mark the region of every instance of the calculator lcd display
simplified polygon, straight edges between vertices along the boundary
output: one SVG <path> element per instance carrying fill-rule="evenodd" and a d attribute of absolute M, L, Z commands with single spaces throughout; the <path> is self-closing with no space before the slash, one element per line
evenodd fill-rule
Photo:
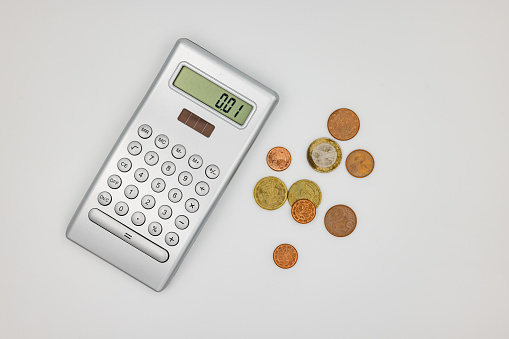
<path fill-rule="evenodd" d="M 179 73 L 174 82 L 173 85 L 178 88 L 240 125 L 243 125 L 253 108 L 253 106 L 219 86 L 195 72 L 189 68 L 184 66 Z"/>

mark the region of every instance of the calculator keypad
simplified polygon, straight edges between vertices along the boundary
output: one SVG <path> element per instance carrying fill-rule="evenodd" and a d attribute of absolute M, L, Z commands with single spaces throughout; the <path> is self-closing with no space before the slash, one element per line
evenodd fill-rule
<path fill-rule="evenodd" d="M 160 239 L 158 244 L 165 244 L 169 246 L 176 246 L 179 242 L 179 233 L 184 231 L 192 225 L 193 216 L 200 208 L 200 198 L 207 195 L 211 189 L 206 179 L 216 179 L 220 173 L 218 166 L 211 164 L 200 170 L 204 164 L 203 158 L 198 154 L 192 154 L 186 158 L 186 147 L 181 144 L 171 144 L 171 139 L 163 133 L 151 138 L 153 131 L 150 125 L 144 124 L 138 127 L 138 135 L 141 139 L 130 141 L 125 149 L 127 157 L 120 158 L 117 163 L 117 168 L 120 172 L 109 175 L 106 188 L 115 190 L 122 187 L 124 195 L 128 200 L 115 202 L 112 217 L 116 216 L 129 218 L 132 224 L 136 226 L 135 230 L 145 237 L 153 239 Z M 96 199 L 103 207 L 111 204 L 113 199 L 109 192 L 103 190 Z M 185 213 L 173 217 L 173 208 Z M 143 166 L 128 174 L 133 165 L 133 161 L 136 166 Z M 156 211 L 156 220 L 151 220 L 154 216 L 152 209 Z M 127 158 L 139 156 L 144 151 L 142 158 Z M 198 183 L 193 184 L 194 177 L 198 178 Z M 119 219 L 120 222 L 126 222 L 126 219 Z M 191 184 L 191 189 L 185 188 Z M 147 212 L 148 220 L 146 216 L 143 211 Z M 137 227 L 145 225 L 142 229 Z M 161 234 L 164 238 L 158 238 Z M 178 175 L 173 176 L 177 171 Z"/>

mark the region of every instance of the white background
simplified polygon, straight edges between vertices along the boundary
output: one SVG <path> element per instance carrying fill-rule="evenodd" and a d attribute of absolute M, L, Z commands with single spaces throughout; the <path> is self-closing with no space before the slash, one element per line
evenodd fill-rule
<path fill-rule="evenodd" d="M 509 128 L 509 2 L 503 1 L 252 1 L 3 1 L 0 12 L 0 218 L 0 336 L 4 338 L 479 338 L 509 338 L 509 253 L 508 248 Z M 176 40 L 185 36 L 280 93 L 280 101 L 171 284 L 158 294 L 64 238 L 65 229 L 96 172 L 152 82 Z M 352 178 L 342 164 L 328 175 L 315 172 L 306 164 L 306 148 L 316 138 L 329 136 L 326 126 L 328 115 L 340 106 L 350 108 L 360 116 L 361 130 L 353 140 L 339 143 L 345 156 L 355 149 L 364 147 L 375 156 L 375 171 L 365 179 Z M 313 180 L 322 187 L 323 199 L 314 222 L 302 226 L 292 220 L 288 203 L 274 212 L 257 207 L 251 194 L 258 179 L 270 175 L 280 177 L 288 186 L 302 178 Z M 356 231 L 346 238 L 333 238 L 322 225 L 326 210 L 337 203 L 351 206 L 359 217 Z M 294 159 L 288 171 L 273 173 L 264 162 L 267 151 L 277 145 L 288 147 Z M 300 253 L 297 265 L 287 271 L 277 268 L 272 261 L 272 250 L 281 243 L 292 243 Z"/>

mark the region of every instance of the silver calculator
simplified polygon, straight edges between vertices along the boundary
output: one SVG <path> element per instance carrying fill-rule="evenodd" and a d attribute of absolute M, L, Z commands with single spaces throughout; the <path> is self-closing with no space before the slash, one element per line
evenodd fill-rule
<path fill-rule="evenodd" d="M 187 39 L 179 39 L 174 47 L 152 85 L 110 152 L 70 222 L 66 234 L 69 239 L 159 292 L 168 284 L 252 144 L 278 101 L 278 94 Z"/>

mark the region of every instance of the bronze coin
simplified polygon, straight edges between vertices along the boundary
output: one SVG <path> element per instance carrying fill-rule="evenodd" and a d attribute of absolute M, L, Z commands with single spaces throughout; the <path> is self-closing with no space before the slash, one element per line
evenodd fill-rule
<path fill-rule="evenodd" d="M 298 258 L 298 254 L 296 249 L 292 245 L 286 244 L 282 244 L 277 246 L 273 253 L 273 259 L 276 265 L 281 268 L 286 269 L 293 267 L 296 263 Z"/>
<path fill-rule="evenodd" d="M 358 132 L 360 127 L 360 122 L 358 117 L 355 112 L 350 109 L 342 108 L 333 112 L 328 119 L 327 126 L 330 133 L 333 137 L 339 140 L 345 141 L 350 139 L 354 137 Z"/>
<path fill-rule="evenodd" d="M 346 167 L 349 173 L 353 176 L 359 178 L 363 178 L 369 175 L 373 171 L 374 167 L 374 159 L 372 155 L 368 152 L 362 149 L 358 149 L 350 153 L 347 158 L 346 163 Z"/>
<path fill-rule="evenodd" d="M 291 162 L 291 154 L 286 148 L 282 147 L 273 147 L 268 153 L 266 159 L 268 166 L 272 169 L 276 171 L 282 171 L 286 169 L 290 166 Z"/>
<path fill-rule="evenodd" d="M 292 206 L 291 213 L 294 220 L 301 224 L 305 224 L 311 222 L 314 218 L 316 214 L 316 208 L 314 203 L 309 200 L 305 199 L 301 199 L 296 201 Z"/>
<path fill-rule="evenodd" d="M 330 208 L 327 212 L 324 219 L 325 226 L 328 232 L 333 235 L 337 237 L 343 237 L 347 236 L 353 232 L 356 228 L 357 220 L 356 216 L 353 210 L 347 206 L 343 205 L 337 205 Z"/>

